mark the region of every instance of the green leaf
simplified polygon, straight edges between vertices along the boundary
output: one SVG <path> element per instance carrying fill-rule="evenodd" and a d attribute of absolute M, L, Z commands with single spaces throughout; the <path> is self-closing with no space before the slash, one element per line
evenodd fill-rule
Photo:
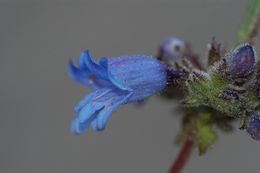
<path fill-rule="evenodd" d="M 209 147 L 210 146 L 216 141 L 218 137 L 217 133 L 213 130 L 211 120 L 210 114 L 204 113 L 203 114 L 199 114 L 201 115 L 196 119 L 196 131 L 197 129 L 196 138 L 196 143 L 197 143 L 200 155 L 204 154 Z"/>

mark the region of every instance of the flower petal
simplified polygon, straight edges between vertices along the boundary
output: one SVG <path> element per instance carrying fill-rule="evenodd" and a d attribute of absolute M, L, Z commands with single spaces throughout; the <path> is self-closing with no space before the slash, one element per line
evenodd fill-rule
<path fill-rule="evenodd" d="M 127 101 L 131 95 L 131 93 L 127 91 L 123 91 L 115 87 L 110 87 L 112 88 L 103 88 L 95 91 L 91 93 L 82 100 L 75 108 L 76 115 L 72 123 L 72 131 L 77 134 L 86 130 L 91 122 L 93 121 L 97 121 L 97 125 L 93 126 L 95 130 L 99 131 L 104 129 L 107 122 L 113 111 L 121 105 L 127 102 Z M 96 123 L 91 123 L 94 124 Z"/>
<path fill-rule="evenodd" d="M 167 80 L 167 75 L 166 71 L 165 66 L 156 59 L 150 56 L 125 56 L 121 57 L 113 58 L 108 59 L 108 63 L 107 67 L 110 80 L 113 84 L 122 90 L 126 90 L 130 91 L 134 93 L 130 100 L 128 100 L 132 102 L 142 100 L 162 90 L 166 86 Z"/>
<path fill-rule="evenodd" d="M 93 89 L 96 89 L 108 86 L 112 85 L 111 84 L 110 82 L 99 78 L 97 75 L 90 71 L 88 66 L 86 65 L 85 61 L 87 61 L 86 58 L 87 57 L 85 53 L 82 53 L 79 58 L 78 61 L 78 67 L 75 66 L 71 60 L 69 60 L 68 65 L 68 71 L 69 75 L 73 80 Z"/>
<path fill-rule="evenodd" d="M 85 60 L 85 54 L 83 53 L 82 52 L 78 59 L 78 65 L 79 69 L 86 69 L 87 71 L 87 66 L 86 66 L 85 62 L 84 58 Z"/>
<path fill-rule="evenodd" d="M 82 123 L 82 121 L 81 123 L 79 119 L 76 115 L 74 118 L 71 125 L 71 130 L 73 134 L 77 134 L 76 135 L 81 133 L 87 130 L 89 126 L 92 121 L 93 120 L 94 120 L 96 116 L 99 112 L 100 111 L 96 111 L 93 115 L 92 113 L 91 116 L 87 121 Z"/>
<path fill-rule="evenodd" d="M 101 97 L 102 97 L 107 94 L 107 93 L 111 91 L 111 89 L 102 89 L 100 90 L 96 90 L 95 92 L 91 93 L 77 105 L 76 109 L 75 109 L 77 113 L 79 113 L 78 115 L 80 122 L 84 122 L 85 121 L 93 114 L 97 111 L 102 109 L 103 107 L 104 109 L 104 104 L 101 102 L 96 101 Z"/>
<path fill-rule="evenodd" d="M 91 73 L 98 77 L 103 79 L 104 80 L 109 80 L 108 77 L 107 73 L 107 69 L 106 69 L 102 66 L 96 63 L 92 58 L 89 51 L 87 50 L 82 53 L 84 56 L 84 60 L 86 65 Z"/>
<path fill-rule="evenodd" d="M 91 116 L 95 114 L 98 111 L 103 109 L 104 107 L 105 106 L 101 104 L 103 103 L 97 103 L 93 104 L 91 101 L 88 105 L 83 107 L 80 112 L 78 116 L 79 122 L 82 123 L 86 122 L 87 120 L 91 118 Z"/>
<path fill-rule="evenodd" d="M 91 124 L 93 129 L 96 131 L 100 131 L 104 130 L 107 123 L 112 114 L 118 107 L 127 102 L 127 100 L 131 97 L 132 93 L 130 93 L 122 99 L 117 98 L 119 99 L 118 100 L 110 105 L 107 106 L 102 109 L 97 116 L 98 117 L 94 120 L 93 120 Z"/>
<path fill-rule="evenodd" d="M 83 99 L 74 107 L 74 111 L 78 113 L 88 102 L 90 102 L 94 95 L 92 92 L 91 94 L 89 94 Z"/>
<path fill-rule="evenodd" d="M 106 69 L 107 69 L 107 75 L 109 79 L 109 81 L 117 87 L 121 89 L 122 90 L 126 90 L 131 91 L 131 89 L 126 86 L 121 82 L 115 78 L 114 77 L 111 73 L 112 70 L 110 69 L 109 62 L 107 58 L 102 58 L 99 63 L 100 65 Z"/>
<path fill-rule="evenodd" d="M 87 86 L 89 85 L 88 78 L 90 74 L 90 72 L 86 69 L 82 70 L 84 69 L 80 69 L 73 65 L 73 64 L 72 60 L 69 60 L 68 65 L 68 72 L 71 78 L 75 81 L 83 84 Z"/>

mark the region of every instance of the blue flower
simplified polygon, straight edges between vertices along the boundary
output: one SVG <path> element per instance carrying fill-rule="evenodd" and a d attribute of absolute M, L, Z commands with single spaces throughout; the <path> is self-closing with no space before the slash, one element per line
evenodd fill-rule
<path fill-rule="evenodd" d="M 113 112 L 121 105 L 142 100 L 159 92 L 166 87 L 167 79 L 167 75 L 165 67 L 159 61 L 152 57 L 148 56 L 126 56 L 110 58 L 103 58 L 97 63 L 92 59 L 89 51 L 84 51 L 80 56 L 78 60 L 78 67 L 74 66 L 71 60 L 68 65 L 69 75 L 76 81 L 92 89 L 92 92 L 89 94 L 75 106 L 75 115 L 72 124 L 72 133 L 78 134 L 85 131 L 91 125 L 94 130 L 99 131 L 104 129 L 108 120 Z"/>

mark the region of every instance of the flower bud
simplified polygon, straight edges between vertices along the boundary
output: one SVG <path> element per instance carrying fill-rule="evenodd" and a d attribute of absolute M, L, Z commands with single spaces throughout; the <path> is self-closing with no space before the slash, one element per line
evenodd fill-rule
<path fill-rule="evenodd" d="M 185 42 L 178 38 L 174 37 L 173 37 L 168 38 L 168 39 L 161 43 L 160 48 L 160 59 L 168 60 L 175 60 L 182 56 L 184 52 L 185 48 Z"/>
<path fill-rule="evenodd" d="M 228 67 L 227 74 L 231 76 L 233 78 L 240 78 L 245 77 L 250 74 L 253 70 L 255 65 L 255 53 L 254 49 L 251 45 L 247 44 L 245 44 L 235 49 L 227 60 Z"/>
<path fill-rule="evenodd" d="M 248 118 L 246 126 L 246 131 L 250 134 L 252 138 L 256 140 L 260 140 L 260 111 L 258 111 L 254 113 Z"/>

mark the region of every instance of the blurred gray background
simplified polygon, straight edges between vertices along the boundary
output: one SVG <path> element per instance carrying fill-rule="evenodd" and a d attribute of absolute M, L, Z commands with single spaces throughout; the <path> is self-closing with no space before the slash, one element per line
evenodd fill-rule
<path fill-rule="evenodd" d="M 156 54 L 158 44 L 167 37 L 174 36 L 191 41 L 194 49 L 203 59 L 208 41 L 214 36 L 228 47 L 233 49 L 244 11 L 248 4 L 247 0 L 179 0 L 133 0 L 124 2 L 119 0 L 115 1 L 73 1 L 7 0 L 0 0 L 0 7 L 0 118 L 0 173 L 134 173 L 163 173 L 167 171 L 179 150 L 174 144 L 174 137 L 179 129 L 179 118 L 173 110 L 179 105 L 175 102 L 167 102 L 157 97 L 153 97 L 141 109 L 131 105 L 123 106 L 112 116 L 105 131 L 101 133 L 90 131 L 79 136 L 73 136 L 70 132 L 70 123 L 73 113 L 73 107 L 89 90 L 71 81 L 68 76 L 66 67 L 68 58 L 76 59 L 81 52 L 86 48 L 90 49 L 95 57 L 140 54 Z M 233 134 L 222 134 L 218 142 L 212 146 L 205 156 L 199 157 L 197 150 L 193 152 L 191 159 L 183 171 L 185 173 L 230 173 L 259 172 L 260 143 L 252 140 L 245 132 L 236 129 Z M 258 41 L 257 47 L 258 53 L 260 44 Z"/>

